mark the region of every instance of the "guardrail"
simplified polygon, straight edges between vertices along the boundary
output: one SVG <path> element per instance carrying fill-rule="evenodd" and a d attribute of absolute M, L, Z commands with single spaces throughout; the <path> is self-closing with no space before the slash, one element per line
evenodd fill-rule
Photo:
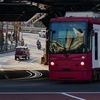
<path fill-rule="evenodd" d="M 3 53 L 13 51 L 15 50 L 15 45 L 2 45 L 4 46 L 0 46 L 0 53 Z"/>

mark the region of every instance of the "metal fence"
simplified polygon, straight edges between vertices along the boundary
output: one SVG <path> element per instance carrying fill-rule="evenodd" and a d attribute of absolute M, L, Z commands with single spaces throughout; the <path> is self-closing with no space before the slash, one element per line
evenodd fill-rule
<path fill-rule="evenodd" d="M 10 51 L 14 51 L 15 49 L 15 45 L 11 45 L 13 44 L 10 45 L 6 45 L 0 46 L 0 53 L 9 52 Z"/>

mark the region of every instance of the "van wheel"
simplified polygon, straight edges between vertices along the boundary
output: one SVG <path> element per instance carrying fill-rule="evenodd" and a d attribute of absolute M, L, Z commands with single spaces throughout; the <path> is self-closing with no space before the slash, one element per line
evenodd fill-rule
<path fill-rule="evenodd" d="M 26 55 L 25 60 L 27 60 L 27 56 Z"/>
<path fill-rule="evenodd" d="M 30 57 L 27 58 L 30 59 Z"/>

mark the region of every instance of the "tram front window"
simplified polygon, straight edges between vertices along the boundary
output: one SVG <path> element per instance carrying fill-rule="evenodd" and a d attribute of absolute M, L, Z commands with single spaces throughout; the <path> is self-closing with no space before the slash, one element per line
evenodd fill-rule
<path fill-rule="evenodd" d="M 76 22 L 76 21 L 74 22 L 55 22 L 51 23 L 51 27 L 49 28 L 51 28 L 50 35 L 50 45 L 49 49 L 50 53 L 61 53 L 59 54 L 64 53 L 68 53 L 66 52 L 73 53 L 83 53 L 85 52 L 85 48 L 86 42 L 85 43 L 86 39 L 86 32 L 87 28 L 86 30 L 87 23 L 84 21 L 80 22 Z M 51 31 L 54 30 L 53 32 Z"/>

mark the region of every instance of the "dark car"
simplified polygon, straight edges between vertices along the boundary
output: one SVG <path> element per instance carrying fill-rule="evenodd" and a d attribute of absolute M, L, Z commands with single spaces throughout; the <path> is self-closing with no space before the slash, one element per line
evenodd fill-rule
<path fill-rule="evenodd" d="M 24 58 L 25 59 L 30 59 L 30 54 L 29 50 L 27 46 L 18 46 L 17 48 L 16 46 L 15 53 L 15 59 L 16 61 L 18 57 L 18 59 Z"/>

